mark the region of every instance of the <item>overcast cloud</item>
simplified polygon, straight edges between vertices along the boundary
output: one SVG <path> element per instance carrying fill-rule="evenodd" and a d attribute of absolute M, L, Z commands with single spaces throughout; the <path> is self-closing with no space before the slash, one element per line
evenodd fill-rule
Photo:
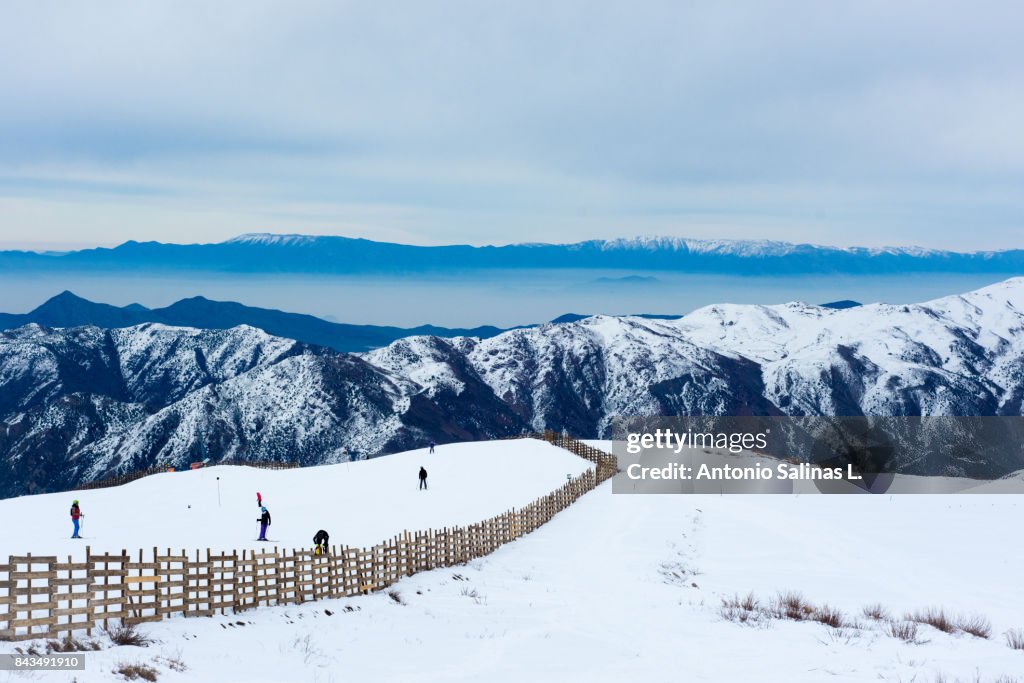
<path fill-rule="evenodd" d="M 0 242 L 30 247 L 117 243 L 125 240 L 214 241 L 253 231 L 341 234 L 416 243 L 562 241 L 644 234 L 776 239 L 845 245 L 917 244 L 965 250 L 1024 247 L 1024 40 L 1024 4 L 1017 2 L 508 2 L 176 2 L 5 3 L 0 16 Z"/>

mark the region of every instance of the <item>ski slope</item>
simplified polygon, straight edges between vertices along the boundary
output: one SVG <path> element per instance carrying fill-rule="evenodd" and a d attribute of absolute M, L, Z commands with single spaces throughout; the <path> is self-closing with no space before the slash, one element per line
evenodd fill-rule
<path fill-rule="evenodd" d="M 153 475 L 119 487 L 0 500 L 0 519 L 9 520 L 0 536 L 0 558 L 13 554 L 83 554 L 86 543 L 95 552 L 160 548 L 225 550 L 258 546 L 256 491 L 260 492 L 273 520 L 267 537 L 280 547 L 311 547 L 313 535 L 322 528 L 329 532 L 332 543 L 367 547 L 401 532 L 473 523 L 526 504 L 564 484 L 567 476 L 582 473 L 589 465 L 586 461 L 540 440 L 521 440 L 510 446 L 508 442 L 473 442 L 439 446 L 433 455 L 422 449 L 365 461 L 290 470 L 273 470 L 228 466 Z M 77 498 L 86 517 L 81 540 L 72 540 L 69 508 Z M 428 491 L 418 491 L 418 472 L 421 465 L 428 470 Z"/>
<path fill-rule="evenodd" d="M 988 683 L 1005 674 L 1024 681 L 1024 652 L 1010 650 L 1002 640 L 1006 629 L 1024 627 L 1019 578 L 1024 556 L 1020 535 L 1024 501 L 1013 495 L 806 496 L 802 495 L 613 495 L 607 482 L 530 534 L 464 566 L 408 576 L 393 587 L 399 602 L 385 593 L 198 619 L 174 619 L 141 627 L 157 641 L 148 648 L 119 647 L 89 653 L 89 670 L 76 673 L 78 683 L 121 681 L 112 671 L 122 661 L 154 665 L 162 682 L 243 683 L 385 681 L 517 683 L 523 681 L 689 681 L 783 683 L 962 680 Z M 374 509 L 347 520 L 344 527 L 371 540 L 395 531 L 372 517 L 386 514 L 394 525 L 443 511 L 468 521 L 504 508 L 516 495 L 531 499 L 564 481 L 563 469 L 577 464 L 540 442 L 512 441 L 441 448 L 433 457 L 413 452 L 352 466 L 347 491 Z M 783 590 L 797 590 L 815 604 L 829 603 L 861 624 L 838 631 L 814 622 L 769 621 L 753 628 L 725 620 L 720 613 L 721 598 L 752 591 L 764 600 Z M 985 615 L 992 623 L 990 640 L 920 626 L 920 644 L 903 643 L 860 615 L 861 607 L 879 602 L 893 615 L 938 605 L 953 613 Z M 436 487 L 421 497 L 389 485 L 393 475 L 415 469 L 427 457 L 432 479 L 459 481 L 460 487 Z M 302 495 L 264 488 L 270 506 L 303 509 Z M 178 479 L 159 476 L 145 492 L 159 500 Z M 72 673 L 50 673 L 30 680 L 71 682 Z M 176 673 L 157 657 L 176 657 L 189 668 Z M 1 510 L 8 518 L 33 499 L 20 499 Z M 405 464 L 381 477 L 393 457 Z M 256 510 L 248 491 L 236 503 Z M 336 468 L 316 468 L 292 474 L 335 472 Z M 0 643 L 0 652 L 10 652 L 15 644 Z"/>

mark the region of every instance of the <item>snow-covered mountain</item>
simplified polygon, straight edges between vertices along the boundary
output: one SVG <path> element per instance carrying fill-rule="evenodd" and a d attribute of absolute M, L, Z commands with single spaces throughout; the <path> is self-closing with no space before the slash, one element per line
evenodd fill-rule
<path fill-rule="evenodd" d="M 841 310 L 795 303 L 772 306 L 714 305 L 675 320 L 595 316 L 571 323 L 511 331 L 486 340 L 464 338 L 446 341 L 413 337 L 365 355 L 371 363 L 434 389 L 456 384 L 437 348 L 449 349 L 461 361 L 467 359 L 476 376 L 534 427 L 565 427 L 575 433 L 607 437 L 613 416 L 636 414 L 943 415 L 1021 415 L 1024 384 L 1024 278 L 1016 278 L 967 294 L 910 306 L 877 304 Z"/>
<path fill-rule="evenodd" d="M 374 367 L 361 358 L 275 337 L 248 326 L 213 332 L 146 324 L 122 329 L 84 327 L 54 330 L 31 325 L 0 334 L 0 449 L 8 472 L 0 483 L 0 495 L 52 489 L 157 464 L 182 465 L 204 458 L 333 462 L 348 458 L 345 451 L 362 455 L 391 452 L 432 439 L 443 441 L 506 435 L 510 424 L 519 432 L 521 425 L 490 410 L 482 426 L 461 402 L 470 400 L 468 393 L 441 407 L 423 395 L 420 386 Z M 458 415 L 456 424 L 447 416 Z"/>
<path fill-rule="evenodd" d="M 344 354 L 272 336 L 248 326 L 211 332 L 149 324 L 114 330 L 86 327 L 59 330 L 30 325 L 0 335 L 0 448 L 11 467 L 2 494 L 21 493 L 32 480 L 51 488 L 156 463 L 180 465 L 199 458 L 298 459 L 304 463 L 338 461 L 345 447 L 365 455 L 382 454 L 425 443 L 505 436 L 527 429 L 554 428 L 585 437 L 608 437 L 616 415 L 1024 415 L 1024 278 L 1015 278 L 974 292 L 915 305 L 870 305 L 840 310 L 797 303 L 768 306 L 714 305 L 677 320 L 600 316 L 506 332 L 491 338 L 411 336 L 362 355 Z"/>
<path fill-rule="evenodd" d="M 597 240 L 570 245 L 577 248 L 591 246 L 607 252 L 668 252 L 756 258 L 765 258 L 818 253 L 824 254 L 831 253 L 866 257 L 885 255 L 921 258 L 938 257 L 952 252 L 916 247 L 885 247 L 877 248 L 855 247 L 835 247 L 805 243 L 799 244 L 774 240 L 763 240 L 697 239 L 681 237 L 649 236 L 606 240 Z M 252 236 L 248 239 L 264 239 L 277 236 Z"/>

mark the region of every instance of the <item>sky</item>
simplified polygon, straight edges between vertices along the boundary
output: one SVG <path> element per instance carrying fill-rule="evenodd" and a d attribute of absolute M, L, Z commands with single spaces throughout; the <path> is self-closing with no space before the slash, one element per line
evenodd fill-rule
<path fill-rule="evenodd" d="M 551 242 L 643 235 L 782 240 L 837 245 L 915 245 L 963 250 L 1024 248 L 1024 40 L 1024 4 L 1017 2 L 620 2 L 259 2 L 42 2 L 0 7 L 0 248 L 58 249 L 141 240 L 210 243 L 248 232 L 338 234 L 417 244 Z"/>

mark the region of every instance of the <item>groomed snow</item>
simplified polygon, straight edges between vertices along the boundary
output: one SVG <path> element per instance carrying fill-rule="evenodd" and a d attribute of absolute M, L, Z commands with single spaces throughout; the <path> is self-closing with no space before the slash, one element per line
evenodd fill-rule
<path fill-rule="evenodd" d="M 1024 672 L 1024 652 L 1012 651 L 1002 640 L 1007 628 L 1024 628 L 1019 582 L 1024 550 L 1018 535 L 1024 504 L 1016 496 L 671 496 L 614 495 L 606 483 L 529 535 L 463 567 L 418 574 L 393 586 L 402 604 L 383 594 L 203 619 L 175 619 L 141 627 L 158 641 L 148 648 L 112 648 L 89 654 L 89 669 L 78 682 L 121 680 L 110 671 L 121 661 L 156 665 L 161 683 L 191 682 L 248 683 L 369 681 L 689 681 L 817 683 L 821 681 L 934 681 L 938 677 L 986 682 Z M 828 603 L 859 619 L 864 627 L 838 632 L 816 623 L 772 621 L 755 628 L 725 621 L 719 613 L 721 597 L 753 591 L 764 600 L 779 590 L 797 590 L 815 604 Z M 878 601 L 894 615 L 931 606 L 990 618 L 994 630 L 991 641 L 919 627 L 922 644 L 908 644 L 890 637 L 859 614 L 862 607 Z M 495 500 L 505 494 L 500 478 L 513 475 L 507 463 L 537 456 L 555 462 L 542 444 L 512 441 L 489 445 L 494 452 L 464 480 Z M 348 523 L 355 528 L 404 498 L 407 506 L 419 504 L 400 491 L 380 492 L 374 483 L 364 497 L 376 510 Z M 443 498 L 450 514 L 465 500 L 457 488 L 432 489 L 430 499 Z M 529 496 L 558 483 L 556 465 L 536 477 Z M 190 669 L 178 674 L 154 657 L 178 657 Z M 447 446 L 435 455 L 438 473 L 441 461 L 462 457 Z M 71 681 L 72 674 L 47 674 L 30 680 Z M 353 465 L 353 477 L 364 472 L 372 482 L 372 468 Z M 0 651 L 10 652 L 14 644 L 0 644 Z M 407 458 L 413 467 L 425 455 Z"/>
<path fill-rule="evenodd" d="M 422 449 L 365 461 L 291 470 L 273 470 L 228 466 L 153 475 L 119 487 L 0 500 L 0 519 L 7 520 L 0 542 L 0 556 L 29 553 L 83 556 L 86 543 L 95 552 L 160 548 L 225 550 L 258 546 L 256 491 L 260 492 L 273 520 L 268 537 L 282 547 L 309 547 L 318 528 L 329 531 L 332 543 L 367 547 L 401 532 L 473 523 L 529 503 L 564 484 L 567 476 L 584 472 L 589 463 L 565 451 L 538 440 L 523 440 L 510 447 L 508 442 L 473 442 L 438 446 L 434 455 Z M 72 540 L 69 508 L 76 497 L 86 516 L 82 540 Z M 428 491 L 418 491 L 418 472 L 421 465 L 428 470 Z"/>

